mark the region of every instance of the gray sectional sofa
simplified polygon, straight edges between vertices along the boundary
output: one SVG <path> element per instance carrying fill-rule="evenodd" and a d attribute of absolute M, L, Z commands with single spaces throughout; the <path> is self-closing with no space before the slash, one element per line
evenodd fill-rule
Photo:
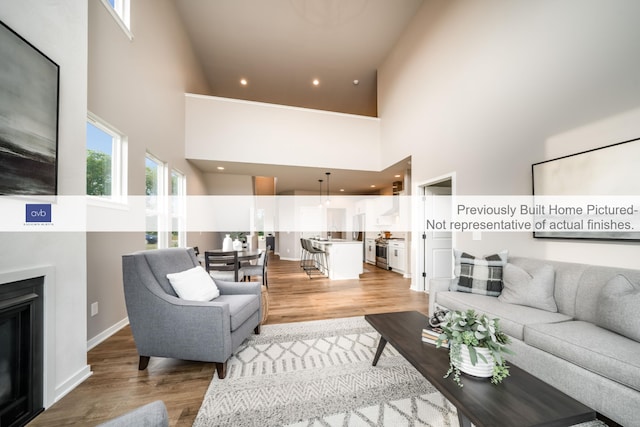
<path fill-rule="evenodd" d="M 523 288 L 531 298 L 523 294 L 513 303 L 514 298 L 498 297 L 455 291 L 455 279 L 431 279 L 430 284 L 430 314 L 440 308 L 455 310 L 473 309 L 499 319 L 504 332 L 512 338 L 511 348 L 516 354 L 508 357 L 509 361 L 594 409 L 599 413 L 624 426 L 640 426 L 640 270 L 625 269 L 515 257 L 511 257 L 505 267 L 505 280 L 508 267 L 536 275 L 545 268 L 553 270 L 552 286 L 545 302 L 541 287 L 531 283 Z"/>

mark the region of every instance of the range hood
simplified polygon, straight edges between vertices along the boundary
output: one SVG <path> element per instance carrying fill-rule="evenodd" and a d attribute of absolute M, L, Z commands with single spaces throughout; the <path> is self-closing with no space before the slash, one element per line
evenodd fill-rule
<path fill-rule="evenodd" d="M 393 196 L 392 197 L 392 207 L 388 210 L 382 213 L 380 216 L 392 216 L 398 214 L 399 210 L 399 196 L 395 195 Z"/>

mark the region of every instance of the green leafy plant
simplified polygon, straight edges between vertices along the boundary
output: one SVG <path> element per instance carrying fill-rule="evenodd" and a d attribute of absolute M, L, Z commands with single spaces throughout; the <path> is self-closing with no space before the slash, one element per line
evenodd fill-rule
<path fill-rule="evenodd" d="M 469 357 L 472 365 L 476 365 L 479 358 L 485 362 L 489 362 L 484 355 L 478 352 L 475 348 L 487 348 L 493 358 L 494 364 L 491 382 L 496 385 L 509 376 L 508 366 L 502 355 L 514 353 L 506 347 L 510 340 L 508 336 L 501 331 L 499 324 L 499 319 L 493 319 L 483 314 L 478 314 L 473 310 L 465 311 L 449 311 L 445 316 L 443 321 L 439 326 L 443 331 L 438 338 L 437 343 L 438 348 L 448 341 L 450 349 L 450 366 L 445 378 L 454 373 L 453 380 L 461 387 L 463 386 L 460 380 L 460 369 L 454 365 L 454 361 L 461 361 L 461 347 L 466 346 L 469 351 Z"/>
<path fill-rule="evenodd" d="M 88 149 L 87 154 L 86 185 L 86 195 L 100 196 L 111 195 L 111 155 L 99 151 Z"/>

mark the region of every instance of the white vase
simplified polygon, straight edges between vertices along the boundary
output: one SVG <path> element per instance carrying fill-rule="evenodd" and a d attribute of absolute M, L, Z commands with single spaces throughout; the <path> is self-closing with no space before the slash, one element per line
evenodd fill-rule
<path fill-rule="evenodd" d="M 223 240 L 222 250 L 225 251 L 232 251 L 233 249 L 233 243 L 231 238 L 229 234 L 226 234 L 225 238 Z"/>
<path fill-rule="evenodd" d="M 460 345 L 459 359 L 456 358 L 450 350 L 450 355 L 452 363 L 456 367 L 462 372 L 476 377 L 487 378 L 493 376 L 494 359 L 489 349 L 482 347 L 474 347 L 478 355 L 476 365 L 472 365 L 468 347 L 465 345 Z M 487 361 L 485 362 L 479 355 L 483 355 Z"/>
<path fill-rule="evenodd" d="M 237 239 L 236 238 L 233 242 L 233 250 L 237 251 L 241 251 L 242 249 L 242 242 Z"/>

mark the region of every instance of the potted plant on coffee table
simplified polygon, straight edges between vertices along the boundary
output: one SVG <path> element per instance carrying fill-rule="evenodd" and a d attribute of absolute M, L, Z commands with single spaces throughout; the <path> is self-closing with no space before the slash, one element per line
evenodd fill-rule
<path fill-rule="evenodd" d="M 484 314 L 480 315 L 473 310 L 465 311 L 449 311 L 445 316 L 444 320 L 439 326 L 443 331 L 437 341 L 437 347 L 441 346 L 447 341 L 449 345 L 450 367 L 444 378 L 454 373 L 453 379 L 461 388 L 460 371 L 478 377 L 491 377 L 492 384 L 498 384 L 509 375 L 509 369 L 503 357 L 504 353 L 514 354 L 506 347 L 510 341 L 508 336 L 501 331 L 498 320 L 490 318 Z"/>

